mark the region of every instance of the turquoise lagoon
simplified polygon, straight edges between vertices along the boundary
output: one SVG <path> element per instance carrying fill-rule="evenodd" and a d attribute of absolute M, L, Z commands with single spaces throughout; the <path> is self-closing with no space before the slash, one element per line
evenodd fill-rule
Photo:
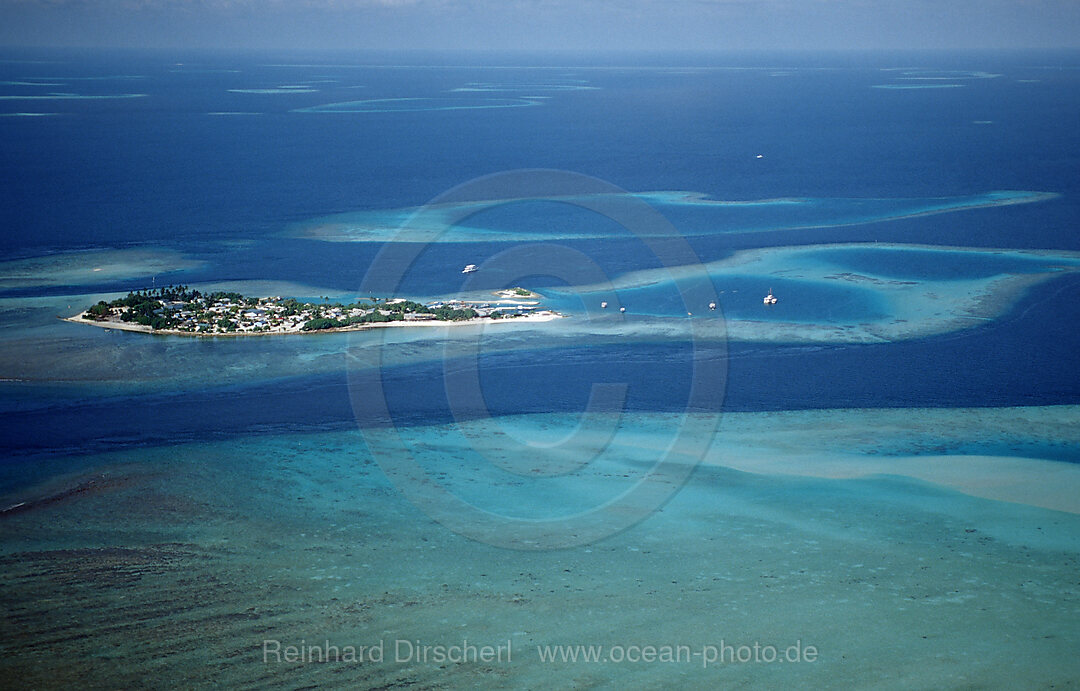
<path fill-rule="evenodd" d="M 169 684 L 352 685 L 542 686 L 552 683 L 646 686 L 797 683 L 815 686 L 993 686 L 1008 677 L 1039 687 L 1074 677 L 1073 639 L 1050 632 L 1069 631 L 1077 610 L 1075 584 L 1080 466 L 1012 456 L 978 456 L 919 448 L 915 440 L 945 436 L 958 442 L 1057 443 L 1080 455 L 1075 407 L 1017 409 L 840 410 L 726 415 L 703 465 L 660 512 L 598 543 L 554 551 L 510 551 L 467 539 L 426 518 L 387 480 L 360 431 L 287 435 L 119 452 L 81 459 L 83 470 L 62 473 L 16 497 L 24 506 L 4 513 L 5 649 L 9 660 L 37 659 L 21 671 L 29 685 L 131 685 L 148 677 Z M 680 415 L 622 415 L 604 457 L 568 477 L 541 478 L 492 471 L 468 439 L 469 425 L 409 428 L 409 444 L 439 481 L 487 512 L 540 518 L 579 510 L 625 489 L 678 430 Z M 662 665 L 541 662 L 540 647 L 554 644 L 736 646 L 812 644 L 820 654 L 812 664 L 704 663 L 698 658 Z M 462 640 L 513 647 L 511 661 L 476 664 L 396 663 L 263 664 L 264 639 L 348 646 L 392 645 L 400 639 L 452 646 Z M 547 454 L 586 453 L 590 435 L 579 437 L 582 447 L 544 447 L 574 430 L 578 415 L 534 415 L 499 420 L 506 432 L 535 445 L 536 464 Z"/>
<path fill-rule="evenodd" d="M 667 325 L 688 316 L 725 320 L 726 336 L 731 340 L 836 343 L 913 338 L 967 328 L 979 321 L 999 317 L 1026 289 L 1037 290 L 1037 284 L 1080 267 L 1080 254 L 865 244 L 769 248 L 740 251 L 728 259 L 700 265 L 646 270 L 621 276 L 602 286 L 579 286 L 569 292 L 591 305 L 609 300 L 612 307 L 663 319 Z M 764 305 L 762 299 L 768 290 L 779 296 L 777 305 Z M 715 295 L 720 315 L 708 308 L 710 296 Z"/>

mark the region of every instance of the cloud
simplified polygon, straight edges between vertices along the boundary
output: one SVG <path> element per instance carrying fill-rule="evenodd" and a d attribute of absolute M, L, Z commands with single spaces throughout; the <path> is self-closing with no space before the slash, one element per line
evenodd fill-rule
<path fill-rule="evenodd" d="M 1075 0 L 108 0 L 0 0 L 0 44 L 199 47 L 449 49 L 708 50 L 791 48 L 979 48 L 1080 47 L 1080 3 Z"/>
<path fill-rule="evenodd" d="M 317 8 L 349 10 L 371 8 L 426 6 L 441 6 L 449 4 L 449 0 L 113 0 L 106 5 L 97 0 L 0 0 L 0 11 L 6 6 L 32 6 L 60 8 L 62 7 L 95 9 L 103 11 L 119 9 L 226 10 L 244 9 L 249 10 L 293 8 Z M 463 5 L 468 3 L 454 3 Z"/>

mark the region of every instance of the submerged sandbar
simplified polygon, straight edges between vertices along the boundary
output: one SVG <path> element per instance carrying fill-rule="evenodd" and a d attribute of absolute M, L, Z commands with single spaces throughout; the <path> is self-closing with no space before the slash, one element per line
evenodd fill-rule
<path fill-rule="evenodd" d="M 581 216 L 573 223 L 550 221 L 561 218 L 552 207 L 542 210 L 534 208 L 515 214 L 510 207 L 545 202 L 588 208 L 600 203 L 607 205 L 648 204 L 663 214 L 683 235 L 707 237 L 724 234 L 753 233 L 798 229 L 812 230 L 881 222 L 978 209 L 1043 202 L 1058 197 L 1056 193 L 1033 191 L 999 190 L 963 196 L 914 198 L 782 198 L 743 200 L 720 200 L 695 191 L 651 191 L 621 194 L 603 193 L 532 198 L 469 200 L 429 204 L 421 207 L 375 209 L 322 216 L 293 225 L 285 235 L 328 242 L 408 242 L 441 243 L 506 242 L 621 237 L 616 230 L 595 219 Z"/>
<path fill-rule="evenodd" d="M 624 335 L 643 330 L 654 335 L 678 328 L 690 318 L 715 321 L 722 316 L 727 338 L 734 341 L 809 343 L 870 343 L 913 339 L 965 329 L 998 318 L 1024 294 L 1051 279 L 1080 271 L 1080 253 L 1061 250 L 1015 250 L 874 243 L 850 243 L 761 248 L 739 251 L 727 258 L 707 263 L 627 272 L 608 283 L 548 290 L 555 303 L 571 294 L 598 306 L 604 301 L 625 307 L 632 320 L 620 326 Z M 779 303 L 763 306 L 762 296 L 775 290 Z M 720 312 L 706 307 L 713 298 L 719 303 Z"/>

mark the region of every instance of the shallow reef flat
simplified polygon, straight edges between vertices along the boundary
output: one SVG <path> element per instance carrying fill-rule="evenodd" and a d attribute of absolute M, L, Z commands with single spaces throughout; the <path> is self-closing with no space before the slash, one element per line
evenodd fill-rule
<path fill-rule="evenodd" d="M 199 268 L 203 263 L 178 251 L 165 248 L 133 248 L 124 249 L 93 250 L 58 253 L 23 259 L 0 262 L 0 290 L 39 288 L 58 286 L 89 285 L 129 279 L 163 275 Z"/>
<path fill-rule="evenodd" d="M 304 113 L 385 113 L 445 111 L 512 108 L 542 105 L 543 100 L 526 97 L 516 98 L 489 98 L 471 97 L 449 98 L 427 97 L 406 97 L 400 98 L 370 99 L 331 103 L 295 109 L 293 112 Z"/>
<path fill-rule="evenodd" d="M 734 341 L 803 343 L 861 343 L 898 341 L 960 330 L 998 317 L 1028 290 L 1045 281 L 1080 269 L 1080 253 L 1060 251 L 1005 250 L 858 243 L 854 244 L 781 247 L 741 251 L 730 258 L 709 263 L 628 273 L 604 284 L 549 290 L 554 297 L 575 298 L 593 306 L 608 300 L 612 306 L 647 318 L 645 323 L 626 322 L 628 333 L 652 329 L 658 334 L 691 317 L 716 319 L 722 313 L 727 338 Z M 767 290 L 778 295 L 778 304 L 762 304 Z M 715 299 L 721 312 L 706 308 Z"/>
<path fill-rule="evenodd" d="M 840 479 L 890 476 L 903 477 L 979 497 L 1080 514 L 1080 406 L 1047 406 L 1043 407 L 852 409 L 725 413 L 711 445 L 700 459 L 674 456 L 675 462 L 695 462 L 757 474 Z M 422 467 L 474 503 L 502 514 L 538 519 L 584 510 L 603 494 L 611 500 L 646 476 L 649 467 L 667 452 L 682 449 L 677 436 L 697 418 L 671 414 L 629 413 L 622 417 L 609 414 L 581 418 L 566 413 L 488 418 L 447 426 L 401 428 L 397 433 L 406 443 L 394 447 L 411 452 Z M 609 477 L 602 492 L 594 486 L 582 495 L 582 478 L 570 470 L 590 464 L 603 469 Z M 513 468 L 523 477 L 507 482 L 505 468 Z M 446 457 L 456 459 L 455 473 L 446 472 Z M 374 432 L 367 433 L 374 449 L 383 448 Z"/>
<path fill-rule="evenodd" d="M 930 83 L 914 84 L 908 83 L 906 84 L 883 84 L 873 85 L 871 88 L 895 90 L 914 90 L 937 89 L 958 88 L 965 87 L 967 84 L 941 83 Z"/>
<path fill-rule="evenodd" d="M 62 101 L 95 100 L 130 99 L 146 97 L 145 93 L 96 94 L 54 93 L 49 94 L 21 95 L 14 95 L 10 94 L 0 95 L 0 100 L 7 101 Z"/>
<path fill-rule="evenodd" d="M 0 673 L 36 688 L 137 685 L 149 675 L 162 684 L 278 687 L 434 685 L 535 687 L 557 685 L 731 685 L 885 687 L 1066 685 L 1080 673 L 1075 655 L 1080 597 L 1076 584 L 1080 515 L 1035 506 L 1038 502 L 1015 493 L 1005 501 L 975 497 L 976 476 L 962 489 L 920 479 L 912 464 L 933 468 L 980 454 L 1011 458 L 1011 477 L 1052 494 L 1078 476 L 1077 407 L 1009 409 L 843 410 L 725 416 L 711 454 L 664 507 L 628 529 L 591 544 L 554 551 L 509 551 L 463 538 L 429 519 L 385 478 L 361 431 L 287 435 L 134 450 L 52 461 L 52 479 L 7 494 L 1 508 L 0 599 L 5 609 Z M 643 414 L 622 417 L 607 451 L 593 447 L 604 434 L 588 432 L 560 445 L 578 429 L 577 416 L 544 414 L 492 421 L 530 449 L 533 464 L 599 451 L 606 455 L 562 478 L 501 472 L 468 441 L 468 432 L 491 432 L 490 423 L 404 429 L 432 480 L 497 515 L 531 494 L 530 513 L 572 511 L 624 489 L 681 427 L 679 415 Z M 794 645 L 797 641 L 818 651 L 815 663 L 703 663 L 701 657 L 665 664 L 540 662 L 537 645 L 688 646 Z M 387 646 L 384 662 L 306 664 L 263 661 L 266 639 L 288 645 Z M 512 645 L 511 661 L 451 663 L 393 659 L 396 640 L 455 646 L 465 640 L 478 645 Z"/>
<path fill-rule="evenodd" d="M 318 89 L 298 87 L 296 86 L 287 86 L 283 87 L 253 88 L 233 89 L 229 89 L 229 93 L 266 95 L 287 94 L 315 93 L 319 91 Z"/>
<path fill-rule="evenodd" d="M 726 414 L 716 441 L 704 462 L 760 474 L 781 474 L 833 478 L 901 476 L 956 490 L 970 495 L 1080 514 L 1080 406 L 1064 406 L 999 408 L 816 410 Z"/>
<path fill-rule="evenodd" d="M 461 87 L 450 89 L 450 93 L 492 92 L 497 93 L 501 92 L 518 93 L 533 93 L 549 91 L 571 91 L 594 90 L 600 88 L 586 84 L 588 80 L 579 80 L 567 79 L 567 80 L 547 82 L 521 83 L 486 82 L 473 82 Z"/>
<path fill-rule="evenodd" d="M 930 198 L 785 198 L 739 201 L 718 200 L 693 191 L 655 191 L 638 193 L 553 196 L 541 199 L 503 199 L 449 202 L 397 209 L 375 209 L 321 217 L 298 223 L 286 231 L 286 235 L 333 242 L 518 242 L 528 240 L 560 240 L 628 236 L 625 231 L 606 223 L 607 219 L 565 216 L 567 209 L 625 209 L 644 202 L 661 212 L 685 237 L 797 229 L 832 228 L 983 208 L 1042 202 L 1059 196 L 1053 193 L 1030 191 L 995 191 L 965 196 Z M 560 212 L 549 205 L 538 213 L 536 203 L 554 202 L 566 207 Z"/>

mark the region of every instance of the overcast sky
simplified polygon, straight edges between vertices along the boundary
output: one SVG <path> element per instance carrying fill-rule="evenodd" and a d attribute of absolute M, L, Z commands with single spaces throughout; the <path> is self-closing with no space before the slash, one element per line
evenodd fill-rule
<path fill-rule="evenodd" d="M 0 45 L 231 48 L 354 48 L 582 50 L 620 50 L 843 49 L 1080 47 L 1080 0 L 0 0 Z"/>

